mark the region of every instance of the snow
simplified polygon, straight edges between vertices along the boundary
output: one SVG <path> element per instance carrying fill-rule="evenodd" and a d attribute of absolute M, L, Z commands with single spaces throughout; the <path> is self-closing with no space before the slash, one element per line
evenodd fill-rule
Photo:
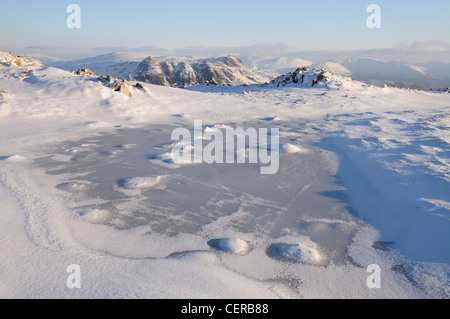
<path fill-rule="evenodd" d="M 11 156 L 4 156 L 0 157 L 0 161 L 11 162 L 21 162 L 26 161 L 26 158 L 19 155 L 13 155 Z"/>
<path fill-rule="evenodd" d="M 147 189 L 156 186 L 162 179 L 161 175 L 156 177 L 138 177 L 126 179 L 121 183 L 121 187 L 122 186 L 129 189 Z"/>
<path fill-rule="evenodd" d="M 78 213 L 82 220 L 90 223 L 99 224 L 107 223 L 111 217 L 111 212 L 107 210 L 92 209 L 88 209 L 82 211 Z"/>
<path fill-rule="evenodd" d="M 68 182 L 66 183 L 62 183 L 56 186 L 59 188 L 66 191 L 71 192 L 76 192 L 83 191 L 87 186 L 88 185 L 84 183 L 72 182 Z"/>
<path fill-rule="evenodd" d="M 225 238 L 221 239 L 214 239 L 208 242 L 208 243 L 211 247 L 228 253 L 241 255 L 245 254 L 249 251 L 250 247 L 249 248 L 249 243 L 244 240 L 237 238 Z"/>
<path fill-rule="evenodd" d="M 336 62 L 327 61 L 322 63 L 314 64 L 311 66 L 317 69 L 325 69 L 330 72 L 333 73 L 345 76 L 350 76 L 352 75 L 352 71 L 351 71 L 345 67 L 340 63 Z"/>
<path fill-rule="evenodd" d="M 268 254 L 273 258 L 280 259 L 292 262 L 300 262 L 306 264 L 319 266 L 323 264 L 326 260 L 316 243 L 312 242 L 309 238 L 305 237 L 300 237 L 295 239 L 301 241 L 297 243 L 276 243 L 271 245 L 268 249 Z M 281 238 L 282 241 L 296 240 L 289 238 Z"/>
<path fill-rule="evenodd" d="M 33 70 L 22 79 L 16 77 L 25 68 L 10 65 L 13 55 L 1 52 L 0 89 L 10 93 L 3 96 L 9 104 L 0 104 L 0 277 L 2 298 L 350 298 L 446 298 L 450 296 L 448 280 L 450 269 L 449 223 L 450 201 L 450 97 L 448 93 L 374 87 L 329 73 L 324 81 L 313 87 L 291 82 L 279 87 L 275 84 L 234 87 L 224 86 L 193 86 L 186 90 L 152 86 L 152 95 L 130 86 L 129 98 L 99 83 L 95 77 L 84 77 L 34 63 Z M 179 165 L 171 162 L 172 130 L 181 127 L 193 130 L 194 120 L 203 120 L 203 132 L 230 127 L 280 128 L 280 171 L 274 175 L 260 175 L 260 164 L 213 164 Z M 366 287 L 367 266 L 378 263 L 382 271 L 382 288 L 373 290 Z M 67 267 L 78 263 L 82 274 L 82 289 L 69 290 L 66 285 Z M 316 78 L 319 71 L 307 71 L 308 79 Z"/>
<path fill-rule="evenodd" d="M 293 154 L 300 153 L 309 152 L 306 150 L 301 148 L 301 147 L 288 143 L 282 145 L 282 150 L 287 153 L 289 154 Z"/>

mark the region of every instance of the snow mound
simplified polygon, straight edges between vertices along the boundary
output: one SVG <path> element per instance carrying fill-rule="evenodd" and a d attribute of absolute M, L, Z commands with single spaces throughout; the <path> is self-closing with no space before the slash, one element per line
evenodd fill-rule
<path fill-rule="evenodd" d="M 14 155 L 10 156 L 0 156 L 0 161 L 9 162 L 23 162 L 27 160 L 25 157 L 18 155 Z"/>
<path fill-rule="evenodd" d="M 268 117 L 264 118 L 262 118 L 259 120 L 266 121 L 281 121 L 282 119 L 277 115 L 275 116 Z"/>
<path fill-rule="evenodd" d="M 76 192 L 84 190 L 86 188 L 87 184 L 80 183 L 74 182 L 66 182 L 68 183 L 64 183 L 57 185 L 58 188 L 69 192 Z"/>
<path fill-rule="evenodd" d="M 123 149 L 127 150 L 135 148 L 138 145 L 136 144 L 126 144 L 122 145 L 117 145 L 116 148 Z"/>
<path fill-rule="evenodd" d="M 317 247 L 314 243 L 298 243 L 294 244 L 280 243 L 271 245 L 268 249 L 268 255 L 276 259 L 286 260 L 288 261 L 299 262 L 312 265 L 319 265 L 325 261 L 325 258 Z"/>
<path fill-rule="evenodd" d="M 111 218 L 112 217 L 112 213 L 108 210 L 94 209 L 87 209 L 82 211 L 78 214 L 81 219 L 81 220 L 94 224 L 100 224 L 108 222 Z"/>
<path fill-rule="evenodd" d="M 128 189 L 136 189 L 140 190 L 147 189 L 151 188 L 155 186 L 162 180 L 162 176 L 158 176 L 156 177 L 137 177 L 126 179 L 121 182 L 121 186 Z"/>
<path fill-rule="evenodd" d="M 287 153 L 288 154 L 296 154 L 305 153 L 309 151 L 298 146 L 288 143 L 281 145 L 281 147 L 283 152 Z"/>
<path fill-rule="evenodd" d="M 192 158 L 193 157 L 189 156 L 185 158 L 180 156 L 175 156 L 175 154 L 171 152 L 167 152 L 159 154 L 155 154 L 147 155 L 148 160 L 157 164 L 161 164 L 164 166 L 175 168 L 179 167 L 180 165 L 184 165 L 193 164 Z M 186 152 L 191 150 L 194 148 L 190 145 L 187 145 L 182 147 Z"/>
<path fill-rule="evenodd" d="M 220 239 L 214 239 L 209 241 L 208 244 L 212 248 L 232 254 L 244 255 L 248 252 L 250 247 L 248 242 L 244 240 L 237 238 L 224 238 Z"/>

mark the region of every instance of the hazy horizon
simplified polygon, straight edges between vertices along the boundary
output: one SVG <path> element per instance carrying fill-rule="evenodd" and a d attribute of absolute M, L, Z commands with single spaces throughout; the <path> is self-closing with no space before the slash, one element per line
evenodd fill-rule
<path fill-rule="evenodd" d="M 254 1 L 239 2 L 232 0 L 225 3 L 217 2 L 197 1 L 193 4 L 177 1 L 159 3 L 152 1 L 135 1 L 132 5 L 109 1 L 77 1 L 80 11 L 79 28 L 71 28 L 66 24 L 73 11 L 67 10 L 71 2 L 64 1 L 57 3 L 47 0 L 38 2 L 30 1 L 3 3 L 0 15 L 0 27 L 10 32 L 2 32 L 0 40 L 1 50 L 13 50 L 23 54 L 37 54 L 66 59 L 86 58 L 111 52 L 136 52 L 160 55 L 210 56 L 227 55 L 280 57 L 289 55 L 310 59 L 339 59 L 343 57 L 366 57 L 413 62 L 433 61 L 450 63 L 450 21 L 445 17 L 450 8 L 450 2 L 441 0 L 427 1 L 392 1 L 382 0 L 374 2 L 380 7 L 381 28 L 368 28 L 367 20 L 371 14 L 367 9 L 373 1 L 361 1 L 357 3 L 339 2 L 329 0 L 318 3 L 286 0 L 282 3 Z"/>

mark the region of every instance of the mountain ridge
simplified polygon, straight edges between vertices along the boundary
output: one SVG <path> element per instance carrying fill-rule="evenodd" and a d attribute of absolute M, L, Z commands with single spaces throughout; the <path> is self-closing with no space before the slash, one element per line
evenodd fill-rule
<path fill-rule="evenodd" d="M 247 85 L 264 83 L 269 81 L 270 79 L 251 70 L 237 57 L 232 55 L 212 58 L 163 57 L 146 56 L 145 58 L 141 59 L 144 55 L 139 53 L 135 55 L 116 53 L 112 53 L 91 58 L 67 62 L 67 61 L 52 63 L 51 66 L 69 70 L 76 70 L 80 68 L 88 68 L 98 74 L 105 74 L 120 78 L 139 81 L 151 84 L 167 86 L 183 86 L 192 84 L 203 83 L 215 82 L 220 85 Z"/>

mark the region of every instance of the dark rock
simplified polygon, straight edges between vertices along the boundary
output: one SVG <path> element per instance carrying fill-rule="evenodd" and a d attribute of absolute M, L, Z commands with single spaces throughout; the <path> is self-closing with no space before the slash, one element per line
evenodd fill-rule
<path fill-rule="evenodd" d="M 89 69 L 87 68 L 82 68 L 77 70 L 76 74 L 80 75 L 89 76 L 96 76 L 96 74 Z"/>

